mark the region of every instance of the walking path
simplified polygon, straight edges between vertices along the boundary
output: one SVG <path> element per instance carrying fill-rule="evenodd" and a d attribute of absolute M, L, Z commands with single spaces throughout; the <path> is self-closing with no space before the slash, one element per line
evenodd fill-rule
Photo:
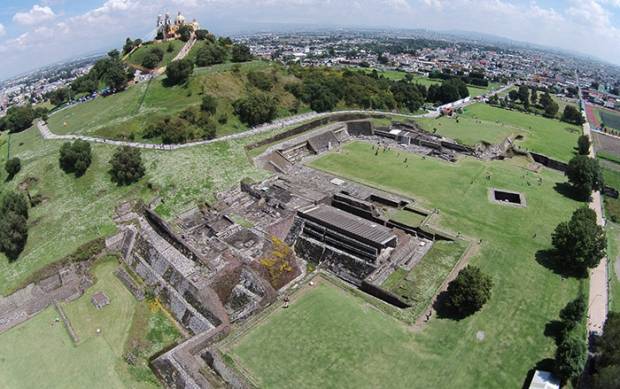
<path fill-rule="evenodd" d="M 607 259 L 605 256 L 600 262 L 598 266 L 590 271 L 589 295 L 588 314 L 588 329 L 589 333 L 602 334 L 604 324 L 606 320 L 608 311 L 608 278 Z M 601 196 L 600 190 L 592 193 L 591 201 L 588 206 L 597 214 L 597 223 L 604 228 L 605 223 L 603 216 Z M 589 137 L 591 142 L 590 157 L 595 159 L 592 134 L 587 119 L 583 126 L 583 133 Z"/>
<path fill-rule="evenodd" d="M 172 150 L 210 144 L 211 143 L 239 139 L 282 128 L 303 123 L 304 122 L 339 114 L 371 114 L 396 116 L 406 118 L 435 118 L 440 115 L 439 110 L 432 111 L 422 114 L 415 115 L 371 110 L 344 110 L 338 111 L 321 113 L 311 112 L 277 120 L 270 123 L 263 124 L 246 131 L 208 140 L 204 140 L 180 144 L 156 144 L 124 141 L 114 140 L 91 136 L 70 134 L 60 135 L 53 133 L 44 121 L 38 120 L 36 124 L 43 138 L 47 140 L 82 140 L 93 143 L 107 144 L 117 146 L 126 146 L 136 148 L 158 150 Z M 488 96 L 494 95 L 502 92 L 510 88 L 514 84 L 509 84 L 501 88 L 488 94 Z M 455 106 L 455 108 L 461 108 L 478 102 L 473 99 L 469 101 Z M 191 49 L 192 43 L 185 51 L 185 56 Z M 193 41 L 189 40 L 188 44 Z M 180 54 L 185 50 L 181 50 Z"/>

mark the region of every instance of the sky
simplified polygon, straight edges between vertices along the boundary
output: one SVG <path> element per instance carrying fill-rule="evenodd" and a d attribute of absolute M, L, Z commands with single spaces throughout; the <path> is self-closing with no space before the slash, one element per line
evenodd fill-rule
<path fill-rule="evenodd" d="M 580 52 L 620 65 L 620 0 L 359 0 L 35 0 L 0 0 L 0 79 L 4 79 L 42 66 L 84 54 L 122 46 L 126 37 L 148 39 L 153 32 L 157 15 L 167 11 L 175 15 L 178 9 L 189 19 L 196 18 L 202 26 L 217 34 L 232 34 L 277 25 L 331 27 L 385 27 L 440 30 L 465 30 L 497 35 L 502 37 Z"/>

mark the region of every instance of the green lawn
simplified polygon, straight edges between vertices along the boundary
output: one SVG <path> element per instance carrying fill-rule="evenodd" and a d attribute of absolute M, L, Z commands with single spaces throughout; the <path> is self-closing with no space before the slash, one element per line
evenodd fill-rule
<path fill-rule="evenodd" d="M 608 244 L 608 264 L 610 283 L 609 282 L 610 291 L 609 295 L 610 302 L 609 307 L 611 311 L 620 312 L 620 275 L 616 270 L 615 263 L 620 260 L 620 225 L 611 222 L 606 225 Z"/>
<path fill-rule="evenodd" d="M 616 130 L 620 130 L 620 112 L 616 111 L 612 111 L 607 109 L 595 108 L 595 113 L 599 115 L 602 124 L 603 122 L 607 128 L 611 128 Z"/>
<path fill-rule="evenodd" d="M 438 241 L 433 244 L 431 249 L 415 267 L 409 273 L 401 268 L 398 269 L 389 276 L 383 284 L 382 287 L 396 294 L 412 305 L 412 310 L 411 315 L 415 317 L 419 316 L 428 306 L 437 292 L 442 283 L 464 253 L 468 244 L 464 241 L 457 241 L 453 242 L 445 241 Z"/>
<path fill-rule="evenodd" d="M 133 52 L 127 59 L 127 62 L 137 65 L 142 66 L 143 59 L 150 53 L 151 49 L 158 47 L 164 52 L 164 57 L 157 67 L 166 65 L 171 62 L 173 58 L 177 55 L 186 42 L 179 40 L 171 40 L 173 41 L 161 42 L 151 42 L 144 44 Z M 172 51 L 168 51 L 169 46 L 172 46 Z"/>
<path fill-rule="evenodd" d="M 480 252 L 470 261 L 492 277 L 495 284 L 490 302 L 477 314 L 458 322 L 444 319 L 434 320 L 420 333 L 410 335 L 413 341 L 407 369 L 392 369 L 402 375 L 411 375 L 417 379 L 409 387 L 520 387 L 529 369 L 542 359 L 552 357 L 555 350 L 554 340 L 544 335 L 545 324 L 557 318 L 560 309 L 578 293 L 579 281 L 563 278 L 536 261 L 537 252 L 550 248 L 550 236 L 557 223 L 568 219 L 579 203 L 560 195 L 553 187 L 566 180 L 561 173 L 546 169 L 534 174 L 526 170 L 527 160 L 517 158 L 509 160 L 484 162 L 470 158 L 451 163 L 412 154 L 408 155 L 409 167 L 405 167 L 394 151 L 375 157 L 370 144 L 352 141 L 341 152 L 328 154 L 312 162 L 311 166 L 359 182 L 413 198 L 425 209 L 439 208 L 439 226 L 483 241 Z M 527 200 L 527 208 L 514 208 L 491 203 L 487 199 L 489 186 L 522 192 Z M 485 340 L 481 342 L 475 339 L 477 331 L 485 331 Z M 391 348 L 380 346 L 378 353 L 392 353 Z M 359 369 L 368 368 L 360 363 Z"/>
<path fill-rule="evenodd" d="M 148 367 L 147 360 L 154 352 L 176 340 L 180 335 L 174 326 L 161 311 L 150 311 L 145 302 L 139 304 L 111 272 L 119 265 L 114 257 L 99 264 L 94 271 L 97 280 L 96 284 L 77 300 L 65 305 L 65 311 L 80 339 L 79 344 L 75 345 L 61 322 L 54 322 L 59 315 L 52 306 L 28 321 L 0 335 L 0 387 L 9 389 L 42 387 L 55 388 L 153 388 L 160 385 Z M 132 347 L 127 344 L 140 344 L 145 355 L 138 354 L 139 360 L 136 366 L 130 366 L 123 359 L 124 352 Z M 89 298 L 97 291 L 104 291 L 112 302 L 100 310 L 95 309 Z M 96 333 L 97 328 L 101 329 L 101 334 Z M 140 323 L 142 328 L 133 328 Z"/>
<path fill-rule="evenodd" d="M 564 161 L 570 160 L 574 155 L 574 148 L 581 130 L 579 127 L 555 120 L 516 111 L 508 110 L 480 103 L 466 107 L 463 114 L 459 116 L 459 124 L 453 118 L 423 119 L 418 120 L 422 127 L 430 132 L 436 129 L 438 133 L 461 141 L 466 144 L 475 144 L 481 141 L 492 143 L 498 143 L 511 134 L 524 136 L 524 140 L 517 143 L 520 147 L 546 155 Z"/>
<path fill-rule="evenodd" d="M 325 280 L 321 280 L 312 290 L 302 291 L 300 296 L 286 309 L 279 309 L 231 346 L 231 354 L 256 380 L 260 387 L 279 388 L 412 388 L 418 382 L 417 373 L 422 367 L 417 364 L 416 343 L 409 330 L 401 323 L 377 310 L 371 305 Z"/>
<path fill-rule="evenodd" d="M 29 189 L 30 195 L 42 194 L 44 201 L 30 210 L 28 243 L 18 260 L 11 263 L 0 253 L 0 294 L 5 294 L 19 286 L 35 271 L 71 253 L 81 245 L 95 238 L 112 234 L 116 230 L 112 219 L 115 207 L 122 201 L 133 199 L 149 201 L 156 196 L 162 197 L 163 202 L 157 210 L 166 218 L 211 198 L 217 192 L 228 188 L 244 177 L 262 178 L 265 174 L 250 165 L 245 153 L 243 141 L 220 143 L 174 151 L 142 151 L 147 174 L 139 183 L 126 187 L 119 187 L 112 183 L 107 172 L 109 168 L 108 162 L 115 148 L 104 145 L 92 145 L 93 161 L 85 175 L 79 178 L 64 173 L 58 166 L 59 149 L 63 142 L 56 141 L 44 141 L 36 129 L 32 128 L 11 136 L 11 157 L 20 157 L 22 164 L 21 172 L 4 187 L 13 188 L 23 182 L 30 181 Z M 0 164 L 4 165 L 7 154 L 7 144 L 0 145 Z M 6 174 L 3 168 L 0 172 L 0 179 L 4 181 Z M 247 138 L 245 142 L 252 142 L 255 138 Z"/>
<path fill-rule="evenodd" d="M 394 210 L 387 215 L 389 218 L 397 222 L 413 227 L 419 227 L 426 218 L 426 216 L 419 213 L 403 209 Z"/>

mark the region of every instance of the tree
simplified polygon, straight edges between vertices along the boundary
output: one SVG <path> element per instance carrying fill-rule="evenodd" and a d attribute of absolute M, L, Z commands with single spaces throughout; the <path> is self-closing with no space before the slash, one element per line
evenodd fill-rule
<path fill-rule="evenodd" d="M 583 116 L 579 110 L 575 107 L 571 105 L 567 105 L 564 110 L 561 119 L 562 120 L 566 122 L 571 123 L 578 125 L 582 125 L 583 124 L 585 120 Z"/>
<path fill-rule="evenodd" d="M 490 299 L 493 283 L 492 279 L 486 275 L 477 267 L 469 265 L 461 270 L 457 276 L 448 286 L 446 304 L 447 308 L 463 316 L 469 315 L 479 310 Z"/>
<path fill-rule="evenodd" d="M 5 171 L 6 171 L 8 175 L 7 180 L 12 180 L 12 179 L 21 169 L 21 162 L 19 158 L 17 156 L 6 161 L 5 166 Z"/>
<path fill-rule="evenodd" d="M 232 58 L 231 58 L 233 62 L 245 62 L 251 60 L 252 58 L 251 52 L 249 47 L 243 44 L 234 44 L 232 47 Z"/>
<path fill-rule="evenodd" d="M 174 61 L 167 66 L 166 71 L 167 78 L 170 84 L 174 85 L 183 83 L 187 81 L 192 73 L 194 65 L 192 61 L 188 57 L 180 60 Z"/>
<path fill-rule="evenodd" d="M 179 36 L 180 34 L 180 38 L 183 42 L 187 42 L 191 39 L 192 31 L 193 33 L 193 28 L 186 24 L 181 26 L 178 30 Z"/>
<path fill-rule="evenodd" d="M 612 365 L 607 367 L 604 367 L 598 370 L 594 376 L 593 381 L 593 389 L 620 389 L 620 365 Z"/>
<path fill-rule="evenodd" d="M 58 106 L 70 100 L 72 96 L 71 90 L 68 88 L 59 88 L 52 92 L 51 93 L 49 99 L 51 104 L 55 106 Z"/>
<path fill-rule="evenodd" d="M 552 235 L 552 242 L 558 254 L 562 257 L 567 268 L 581 273 L 585 273 L 586 269 L 596 267 L 604 256 L 607 243 L 605 233 L 602 227 L 597 224 L 597 220 L 596 213 L 587 207 L 583 207 L 576 210 L 568 222 L 560 222 Z"/>
<path fill-rule="evenodd" d="M 514 102 L 515 101 L 519 99 L 519 94 L 517 90 L 510 90 L 508 96 L 510 99 L 510 100 Z"/>
<path fill-rule="evenodd" d="M 216 44 L 209 44 L 205 46 L 200 48 L 197 52 L 195 61 L 197 66 L 201 67 L 206 66 L 223 63 L 226 59 L 226 50 L 220 46 Z"/>
<path fill-rule="evenodd" d="M 540 97 L 539 101 L 540 105 L 545 109 L 547 108 L 547 106 L 553 102 L 553 100 L 549 93 L 547 92 L 546 92 Z"/>
<path fill-rule="evenodd" d="M 28 205 L 25 197 L 20 193 L 9 191 L 4 194 L 0 200 L 0 252 L 3 252 L 11 260 L 15 260 L 23 250 L 27 241 L 28 235 L 28 228 L 27 224 L 28 214 Z"/>
<path fill-rule="evenodd" d="M 59 164 L 62 170 L 66 173 L 74 173 L 76 177 L 82 176 L 86 171 L 90 165 L 92 160 L 91 147 L 88 142 L 81 140 L 76 140 L 73 144 L 69 142 L 63 144 L 60 150 Z"/>
<path fill-rule="evenodd" d="M 119 61 L 109 61 L 109 65 L 106 69 L 102 79 L 103 79 L 107 86 L 112 89 L 117 91 L 121 91 L 125 89 L 128 82 L 127 73 L 123 64 Z"/>
<path fill-rule="evenodd" d="M 524 105 L 524 107 L 527 103 L 529 106 L 529 89 L 527 86 L 523 85 L 521 85 L 518 90 L 518 93 L 519 99 Z"/>
<path fill-rule="evenodd" d="M 604 185 L 601 170 L 598 161 L 585 155 L 577 155 L 570 160 L 567 168 L 566 175 L 578 195 L 584 198 L 588 198 L 593 190 L 597 191 L 602 190 Z"/>
<path fill-rule="evenodd" d="M 35 117 L 34 112 L 31 105 L 24 105 L 26 106 L 12 107 L 8 109 L 5 119 L 6 120 L 5 124 L 8 131 L 13 133 L 22 131 L 32 126 L 33 121 Z"/>
<path fill-rule="evenodd" d="M 253 126 L 270 121 L 275 117 L 277 110 L 277 100 L 269 94 L 261 92 L 250 93 L 247 97 L 238 100 L 233 103 L 235 113 L 239 116 L 240 120 L 251 126 Z"/>
<path fill-rule="evenodd" d="M 209 31 L 205 29 L 199 29 L 195 31 L 195 35 L 197 40 L 205 40 L 209 34 Z"/>
<path fill-rule="evenodd" d="M 583 295 L 581 293 L 577 298 L 569 302 L 560 312 L 560 317 L 564 323 L 567 330 L 575 328 L 577 324 L 583 320 L 586 314 L 587 308 L 587 304 Z"/>
<path fill-rule="evenodd" d="M 530 96 L 530 100 L 531 104 L 535 106 L 537 104 L 538 98 L 538 94 L 536 90 L 534 89 L 532 89 Z"/>
<path fill-rule="evenodd" d="M 573 335 L 571 336 L 567 336 L 559 345 L 556 351 L 555 361 L 558 374 L 565 380 L 569 380 L 578 376 L 583 372 L 587 358 L 587 350 L 585 338 L 584 336 Z"/>
<path fill-rule="evenodd" d="M 214 96 L 206 94 L 203 97 L 201 105 L 201 110 L 210 114 L 213 115 L 216 113 L 217 107 L 217 100 Z"/>
<path fill-rule="evenodd" d="M 140 151 L 139 149 L 123 146 L 115 151 L 110 161 L 111 166 L 110 173 L 112 181 L 120 185 L 128 185 L 137 181 L 144 176 L 145 172 Z"/>
<path fill-rule="evenodd" d="M 141 65 L 146 68 L 149 69 L 153 69 L 157 67 L 161 60 L 160 59 L 155 53 L 151 52 L 150 51 L 143 59 Z"/>
<path fill-rule="evenodd" d="M 555 118 L 559 110 L 559 106 L 556 102 L 552 101 L 545 107 L 543 115 L 544 116 L 548 118 Z"/>
<path fill-rule="evenodd" d="M 581 135 L 578 139 L 578 153 L 581 155 L 589 155 L 591 145 L 590 138 L 586 135 Z"/>

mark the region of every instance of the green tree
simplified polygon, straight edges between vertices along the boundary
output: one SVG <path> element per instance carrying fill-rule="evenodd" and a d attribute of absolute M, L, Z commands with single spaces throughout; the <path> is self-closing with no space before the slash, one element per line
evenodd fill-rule
<path fill-rule="evenodd" d="M 253 126 L 270 121 L 275 118 L 277 110 L 277 100 L 269 94 L 261 92 L 254 92 L 256 93 L 251 93 L 246 97 L 240 99 L 234 102 L 233 105 L 235 112 L 239 117 L 241 121 L 251 126 Z"/>
<path fill-rule="evenodd" d="M 510 100 L 514 102 L 515 101 L 519 99 L 519 94 L 517 90 L 510 90 L 508 96 Z"/>
<path fill-rule="evenodd" d="M 226 50 L 222 47 L 216 44 L 208 44 L 205 46 L 200 48 L 197 52 L 195 61 L 197 66 L 201 67 L 206 66 L 223 63 L 226 59 Z"/>
<path fill-rule="evenodd" d="M 68 88 L 60 88 L 50 93 L 50 95 L 49 99 L 51 104 L 55 106 L 58 106 L 70 100 L 72 96 L 71 90 Z"/>
<path fill-rule="evenodd" d="M 529 89 L 527 86 L 523 85 L 521 85 L 518 90 L 518 95 L 519 99 L 524 105 L 529 104 Z"/>
<path fill-rule="evenodd" d="M 559 375 L 565 380 L 569 380 L 578 376 L 583 372 L 587 358 L 587 348 L 585 338 L 584 336 L 575 335 L 567 336 L 558 346 L 555 357 L 556 369 Z"/>
<path fill-rule="evenodd" d="M 232 58 L 231 58 L 233 62 L 246 62 L 252 59 L 252 56 L 249 47 L 243 44 L 234 44 L 232 47 Z"/>
<path fill-rule="evenodd" d="M 112 181 L 120 185 L 128 185 L 137 181 L 144 176 L 145 172 L 140 151 L 139 149 L 123 146 L 115 151 L 110 161 L 111 168 L 110 173 Z"/>
<path fill-rule="evenodd" d="M 596 350 L 599 354 L 599 357 L 597 361 L 597 367 L 605 367 L 615 365 L 620 367 L 620 312 L 610 312 L 605 323 L 602 336 L 596 340 Z"/>
<path fill-rule="evenodd" d="M 126 87 L 128 82 L 127 73 L 123 64 L 119 61 L 109 61 L 109 65 L 106 69 L 102 79 L 103 79 L 107 86 L 114 90 L 119 91 L 123 91 Z"/>
<path fill-rule="evenodd" d="M 543 116 L 547 117 L 548 118 L 555 118 L 559 110 L 559 106 L 556 102 L 552 101 L 551 103 L 547 104 L 547 105 L 544 110 Z"/>
<path fill-rule="evenodd" d="M 575 107 L 571 105 L 567 105 L 564 110 L 561 119 L 562 120 L 566 122 L 571 123 L 578 125 L 582 125 L 583 124 L 585 120 L 583 116 L 579 110 Z"/>
<path fill-rule="evenodd" d="M 194 65 L 192 61 L 188 57 L 180 60 L 174 61 L 169 64 L 166 69 L 166 73 L 168 82 L 173 85 L 179 84 L 187 82 L 193 71 Z"/>
<path fill-rule="evenodd" d="M 5 171 L 6 171 L 8 175 L 7 180 L 12 180 L 12 179 L 21 169 L 21 162 L 19 158 L 17 156 L 6 161 L 5 166 Z"/>
<path fill-rule="evenodd" d="M 76 177 L 82 176 L 86 171 L 90 165 L 92 160 L 91 147 L 88 142 L 81 140 L 77 140 L 72 143 L 67 142 L 62 145 L 60 150 L 59 163 L 61 169 L 67 173 L 74 173 Z"/>
<path fill-rule="evenodd" d="M 214 96 L 207 94 L 205 94 L 202 99 L 201 106 L 201 110 L 210 114 L 213 115 L 216 113 L 217 109 L 217 100 Z"/>
<path fill-rule="evenodd" d="M 588 198 L 593 190 L 597 191 L 602 190 L 604 185 L 602 173 L 598 161 L 585 155 L 577 155 L 570 160 L 567 169 L 566 174 L 576 193 L 584 199 Z"/>
<path fill-rule="evenodd" d="M 193 30 L 189 25 L 182 25 L 178 30 L 179 36 L 180 34 L 180 39 L 184 42 L 188 42 L 191 38 L 191 37 Z"/>
<path fill-rule="evenodd" d="M 552 103 L 553 103 L 553 99 L 552 98 L 548 92 L 546 92 L 540 97 L 539 101 L 541 106 L 545 109 Z"/>
<path fill-rule="evenodd" d="M 584 296 L 581 293 L 577 298 L 569 302 L 560 312 L 560 316 L 567 330 L 571 330 L 577 326 L 577 324 L 583 320 L 586 314 L 587 308 L 587 303 Z"/>
<path fill-rule="evenodd" d="M 589 155 L 591 144 L 589 137 L 586 135 L 581 135 L 578 139 L 578 153 L 581 155 Z"/>
<path fill-rule="evenodd" d="M 33 121 L 35 117 L 34 112 L 31 105 L 24 105 L 26 106 L 12 107 L 8 109 L 5 119 L 6 126 L 9 132 L 20 132 L 32 126 Z"/>
<path fill-rule="evenodd" d="M 2 252 L 12 261 L 16 260 L 24 248 L 28 237 L 28 227 L 27 223 L 28 217 L 28 205 L 25 197 L 20 193 L 10 191 L 6 191 L 0 200 L 0 252 Z"/>
<path fill-rule="evenodd" d="M 491 290 L 493 286 L 493 282 L 491 278 L 485 274 L 477 267 L 470 265 L 461 270 L 455 279 L 448 284 L 447 292 L 446 307 L 460 315 L 467 316 L 481 309 L 491 296 Z"/>
<path fill-rule="evenodd" d="M 530 101 L 531 105 L 536 105 L 538 101 L 538 94 L 536 89 L 532 89 L 531 92 L 530 97 Z"/>
<path fill-rule="evenodd" d="M 148 69 L 152 69 L 156 68 L 159 64 L 160 62 L 160 58 L 155 53 L 151 52 L 150 51 L 143 59 L 141 65 L 146 68 Z"/>
<path fill-rule="evenodd" d="M 552 235 L 552 242 L 557 252 L 564 261 L 566 267 L 584 274 L 588 268 L 596 267 L 604 256 L 607 243 L 605 233 L 602 227 L 597 224 L 597 220 L 596 213 L 588 207 L 583 207 L 576 210 L 569 221 L 559 223 Z"/>
<path fill-rule="evenodd" d="M 264 91 L 270 91 L 273 86 L 273 77 L 264 72 L 258 71 L 250 71 L 247 75 L 249 83 L 253 86 Z"/>
<path fill-rule="evenodd" d="M 593 378 L 593 389 L 620 389 L 620 365 L 610 365 L 612 366 L 603 367 L 597 371 Z"/>

